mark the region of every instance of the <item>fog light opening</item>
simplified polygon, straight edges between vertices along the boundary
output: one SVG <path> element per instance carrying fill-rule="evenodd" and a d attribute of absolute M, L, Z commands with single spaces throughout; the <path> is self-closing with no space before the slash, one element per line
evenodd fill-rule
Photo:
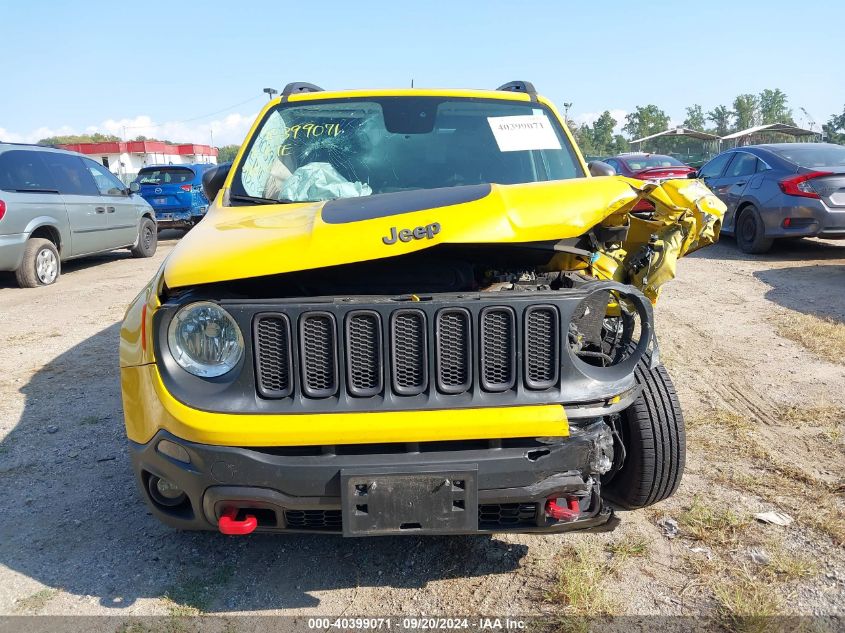
<path fill-rule="evenodd" d="M 187 499 L 186 493 L 174 483 L 169 480 L 151 474 L 148 480 L 148 490 L 154 502 L 162 507 L 173 508 L 182 505 Z"/>

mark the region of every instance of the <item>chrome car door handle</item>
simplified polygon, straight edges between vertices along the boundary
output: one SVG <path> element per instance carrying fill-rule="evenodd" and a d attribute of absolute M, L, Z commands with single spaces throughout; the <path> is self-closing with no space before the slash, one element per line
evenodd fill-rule
<path fill-rule="evenodd" d="M 99 207 L 95 207 L 95 209 L 96 213 L 100 214 L 101 213 L 105 213 L 106 211 L 105 207 L 103 207 L 97 206 Z"/>
<path fill-rule="evenodd" d="M 115 211 L 115 207 L 111 206 L 107 207 L 107 212 L 110 213 L 114 213 Z"/>

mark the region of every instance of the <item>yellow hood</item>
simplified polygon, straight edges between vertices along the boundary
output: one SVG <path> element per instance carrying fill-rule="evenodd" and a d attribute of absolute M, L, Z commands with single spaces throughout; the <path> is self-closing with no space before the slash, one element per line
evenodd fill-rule
<path fill-rule="evenodd" d="M 443 190 L 389 194 L 343 201 L 346 208 L 356 204 L 363 209 L 344 216 L 358 218 L 367 215 L 369 207 L 379 207 L 380 217 L 347 220 L 328 216 L 325 202 L 231 207 L 217 206 L 226 196 L 219 196 L 202 222 L 184 237 L 169 257 L 164 270 L 165 283 L 172 288 L 282 273 L 398 256 L 445 243 L 458 244 L 531 242 L 578 237 L 610 216 L 628 211 L 649 186 L 642 182 L 618 177 L 603 177 L 513 185 L 498 185 L 456 188 L 457 192 L 472 189 L 477 199 L 443 205 Z M 410 195 L 424 201 L 426 195 L 431 195 L 432 207 L 394 213 L 388 208 L 392 200 L 401 210 Z"/>

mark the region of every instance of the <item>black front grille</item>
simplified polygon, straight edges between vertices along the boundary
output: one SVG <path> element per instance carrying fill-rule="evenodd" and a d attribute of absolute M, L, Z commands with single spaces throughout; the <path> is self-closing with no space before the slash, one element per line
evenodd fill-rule
<path fill-rule="evenodd" d="M 279 398 L 288 396 L 292 392 L 291 369 L 290 324 L 285 315 L 273 315 L 256 320 L 254 330 L 257 342 L 256 347 L 256 365 L 258 390 L 261 395 L 270 398 Z"/>
<path fill-rule="evenodd" d="M 516 338 L 514 314 L 511 309 L 504 307 L 487 308 L 482 312 L 481 321 L 481 360 L 482 386 L 489 391 L 505 391 L 514 387 L 516 370 L 515 365 L 515 344 Z"/>
<path fill-rule="evenodd" d="M 300 322 L 300 356 L 302 360 L 302 373 L 303 389 L 308 396 L 316 398 L 327 397 L 335 394 L 337 390 L 337 368 L 335 324 L 333 315 L 321 313 L 312 313 L 303 317 Z"/>
<path fill-rule="evenodd" d="M 331 531 L 340 531 L 342 528 L 341 510 L 284 510 L 285 521 L 288 528 L 293 529 L 324 530 Z"/>
<path fill-rule="evenodd" d="M 544 389 L 556 384 L 559 368 L 559 359 L 558 355 L 559 343 L 559 318 L 556 309 L 552 306 L 532 306 L 526 310 L 525 321 L 525 349 L 526 383 L 529 388 L 536 389 Z"/>
<path fill-rule="evenodd" d="M 447 309 L 441 311 L 437 316 L 436 336 L 437 340 L 437 354 L 438 388 L 445 393 L 461 393 L 467 391 L 471 385 L 471 369 L 472 365 L 471 350 L 472 345 L 469 312 L 463 309 Z"/>
<path fill-rule="evenodd" d="M 524 527 L 536 525 L 537 509 L 538 503 L 506 503 L 504 504 L 484 504 L 478 506 L 479 529 L 487 529 Z"/>
<path fill-rule="evenodd" d="M 427 370 L 428 365 L 426 327 L 425 314 L 419 310 L 400 310 L 393 314 L 391 326 L 392 354 L 392 369 L 394 389 L 400 395 L 414 395 L 422 393 L 426 388 L 428 379 Z"/>
<path fill-rule="evenodd" d="M 253 320 L 254 349 L 257 391 L 265 399 L 337 400 L 337 407 L 364 410 L 371 398 L 389 399 L 395 408 L 406 398 L 424 395 L 426 400 L 417 399 L 414 404 L 443 403 L 442 397 L 473 394 L 474 399 L 462 398 L 464 405 L 497 401 L 558 386 L 560 375 L 561 316 L 556 306 L 531 304 L 518 311 L 511 306 L 411 308 L 375 305 L 364 308 L 353 306 L 335 311 L 299 309 L 287 313 L 259 312 Z"/>

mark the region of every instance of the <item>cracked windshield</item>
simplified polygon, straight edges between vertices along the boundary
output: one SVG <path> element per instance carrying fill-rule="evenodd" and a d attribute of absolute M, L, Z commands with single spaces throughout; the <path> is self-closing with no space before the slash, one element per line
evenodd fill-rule
<path fill-rule="evenodd" d="M 233 194 L 283 202 L 319 201 L 401 191 L 488 183 L 509 184 L 565 179 L 584 175 L 565 136 L 561 132 L 551 113 L 537 104 L 427 98 L 388 98 L 300 105 L 282 105 L 269 112 L 248 151 L 234 182 Z"/>

